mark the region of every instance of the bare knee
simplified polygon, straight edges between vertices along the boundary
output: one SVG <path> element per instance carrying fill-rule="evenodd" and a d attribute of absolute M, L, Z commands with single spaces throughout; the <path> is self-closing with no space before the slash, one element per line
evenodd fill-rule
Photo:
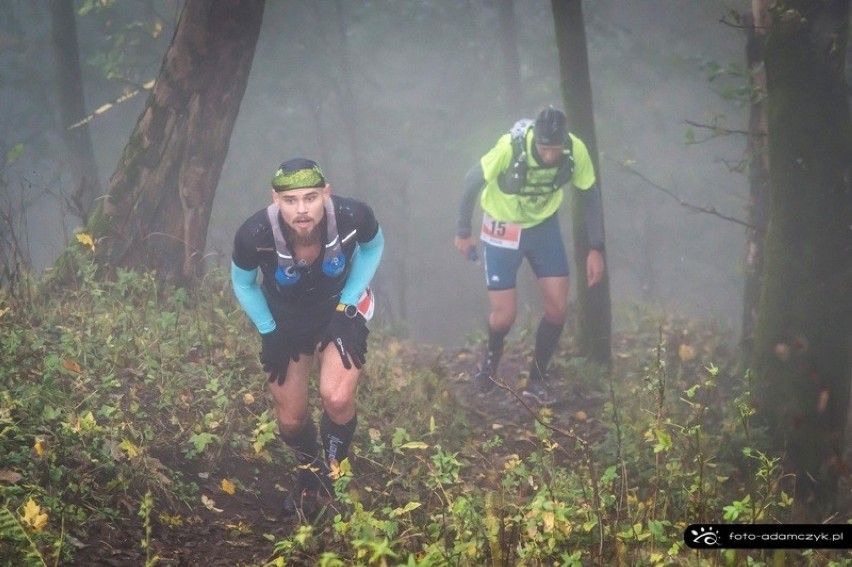
<path fill-rule="evenodd" d="M 490 328 L 499 331 L 508 331 L 516 320 L 516 310 L 514 305 L 492 308 L 489 318 L 489 324 Z"/>
<path fill-rule="evenodd" d="M 550 322 L 554 324 L 564 324 L 567 316 L 567 301 L 561 300 L 563 301 L 557 301 L 547 302 L 544 306 L 544 317 Z"/>
<path fill-rule="evenodd" d="M 295 408 L 291 406 L 286 406 L 275 399 L 275 413 L 280 433 L 285 436 L 293 436 L 299 433 L 307 423 L 309 415 L 307 405 L 303 408 Z"/>
<path fill-rule="evenodd" d="M 355 408 L 354 397 L 345 392 L 341 392 L 339 388 L 325 392 L 321 391 L 320 394 L 322 400 L 323 408 L 332 420 L 338 423 L 345 423 L 354 413 Z"/>

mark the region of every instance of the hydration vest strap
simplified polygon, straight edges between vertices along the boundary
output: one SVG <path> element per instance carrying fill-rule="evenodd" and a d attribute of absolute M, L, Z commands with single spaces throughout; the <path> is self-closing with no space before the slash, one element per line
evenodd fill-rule
<path fill-rule="evenodd" d="M 295 268 L 295 261 L 288 247 L 279 223 L 280 215 L 280 208 L 275 202 L 267 206 L 267 213 L 271 226 L 275 243 L 276 253 L 279 268 L 276 272 L 276 279 L 280 285 L 289 285 L 298 281 L 300 275 Z M 336 277 L 342 272 L 345 266 L 345 257 L 342 250 L 342 244 L 337 229 L 336 216 L 332 199 L 328 199 L 323 203 L 326 215 L 326 243 L 324 249 L 322 267 L 324 273 L 331 277 Z"/>
<path fill-rule="evenodd" d="M 526 175 L 530 170 L 547 169 L 540 166 L 529 166 L 527 152 L 527 135 L 533 123 L 530 119 L 519 120 L 510 130 L 512 150 L 512 156 L 508 170 L 498 177 L 498 186 L 504 193 L 530 197 L 547 195 L 559 191 L 562 186 L 570 180 L 573 175 L 574 169 L 573 142 L 568 135 L 563 151 L 563 159 L 550 182 L 529 182 Z M 524 190 L 526 187 L 533 190 Z"/>

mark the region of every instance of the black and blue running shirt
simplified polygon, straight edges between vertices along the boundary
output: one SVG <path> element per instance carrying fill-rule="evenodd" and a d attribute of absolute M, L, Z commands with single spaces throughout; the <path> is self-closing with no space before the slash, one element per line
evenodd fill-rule
<path fill-rule="evenodd" d="M 352 263 L 352 257 L 358 243 L 370 242 L 378 233 L 379 225 L 370 206 L 359 200 L 332 195 L 331 199 L 335 209 L 338 232 L 346 261 L 345 270 L 338 276 L 333 278 L 326 275 L 322 269 L 323 253 L 311 265 L 300 267 L 301 276 L 297 282 L 291 285 L 281 285 L 276 281 L 275 274 L 278 264 L 274 238 L 266 208 L 255 213 L 240 226 L 235 236 L 232 260 L 237 267 L 249 271 L 259 268 L 262 274 L 261 288 L 274 318 L 279 321 L 301 315 L 308 316 L 319 311 L 333 310 L 347 279 Z M 325 239 L 326 229 L 324 219 L 320 227 L 320 232 Z M 278 222 L 283 226 L 283 220 L 279 217 Z"/>

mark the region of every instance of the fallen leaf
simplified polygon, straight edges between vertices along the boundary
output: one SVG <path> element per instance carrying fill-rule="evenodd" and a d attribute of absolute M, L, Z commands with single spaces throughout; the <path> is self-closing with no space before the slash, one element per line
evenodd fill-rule
<path fill-rule="evenodd" d="M 235 486 L 232 482 L 227 479 L 223 478 L 221 482 L 221 487 L 224 492 L 232 496 L 235 492 Z"/>
<path fill-rule="evenodd" d="M 202 495 L 201 500 L 203 505 L 209 510 L 218 513 L 222 513 L 223 510 L 215 507 L 215 501 L 205 495 Z"/>
<path fill-rule="evenodd" d="M 123 439 L 121 443 L 119 444 L 119 448 L 125 453 L 129 460 L 138 457 L 141 453 L 138 447 L 134 445 L 131 441 L 127 439 Z"/>
<path fill-rule="evenodd" d="M 402 444 L 399 448 L 402 449 L 425 449 L 429 448 L 429 445 L 423 442 L 417 441 L 413 441 Z"/>
<path fill-rule="evenodd" d="M 76 361 L 68 359 L 62 359 L 61 363 L 63 368 L 77 374 L 82 374 L 82 369 Z"/>
<path fill-rule="evenodd" d="M 48 520 L 48 515 L 42 512 L 41 508 L 31 497 L 24 507 L 24 513 L 22 517 L 22 522 L 37 531 L 42 531 L 46 525 Z"/>
<path fill-rule="evenodd" d="M 11 470 L 0 470 L 0 482 L 6 482 L 11 484 L 15 484 L 23 478 L 21 474 Z"/>
<path fill-rule="evenodd" d="M 588 419 L 587 415 L 584 411 L 580 410 L 576 412 L 574 416 L 577 421 L 584 421 Z"/>

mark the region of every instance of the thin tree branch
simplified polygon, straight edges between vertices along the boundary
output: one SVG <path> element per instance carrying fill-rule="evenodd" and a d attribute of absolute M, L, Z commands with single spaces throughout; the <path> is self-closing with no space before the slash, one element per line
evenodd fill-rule
<path fill-rule="evenodd" d="M 658 184 L 650 180 L 641 173 L 624 162 L 619 162 L 611 158 L 606 158 L 619 164 L 622 169 L 637 176 L 649 185 L 663 192 L 676 201 L 683 207 L 691 212 L 709 214 L 730 222 L 743 226 L 752 230 L 756 229 L 754 226 L 742 220 L 719 213 L 714 207 L 701 207 L 690 203 L 683 200 L 675 193 L 669 189 Z"/>
<path fill-rule="evenodd" d="M 712 131 L 712 135 L 704 139 L 691 141 L 692 144 L 697 144 L 712 140 L 723 136 L 734 135 L 751 135 L 745 130 L 730 129 L 710 124 L 702 124 L 689 120 L 685 120 L 685 123 L 696 128 Z"/>

